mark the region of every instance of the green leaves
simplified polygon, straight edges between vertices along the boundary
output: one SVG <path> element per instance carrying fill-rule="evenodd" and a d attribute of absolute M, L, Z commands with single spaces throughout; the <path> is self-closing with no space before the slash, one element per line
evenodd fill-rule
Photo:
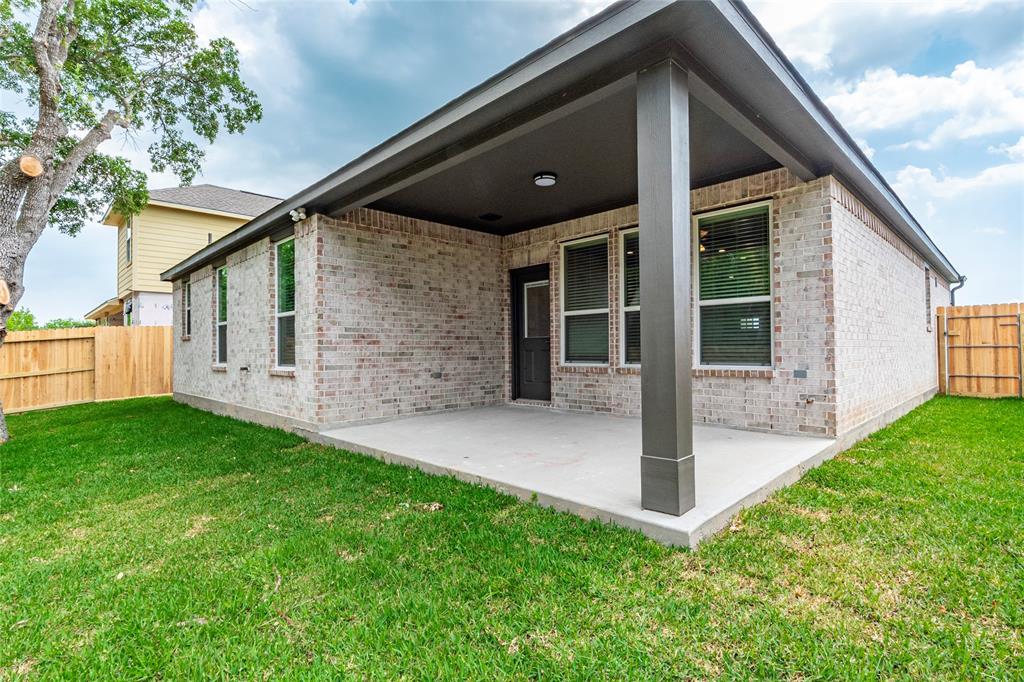
<path fill-rule="evenodd" d="M 263 116 L 257 95 L 241 79 L 238 49 L 228 38 L 216 38 L 203 45 L 191 22 L 193 0 L 76 0 L 72 12 L 64 2 L 49 36 L 53 45 L 67 40 L 66 60 L 54 62 L 59 82 L 57 110 L 65 131 L 52 150 L 55 165 L 72 157 L 77 165 L 73 178 L 53 205 L 49 222 L 72 235 L 89 219 L 110 204 L 121 214 L 137 213 L 146 202 L 145 174 L 131 167 L 126 159 L 97 152 L 93 141 L 87 155 L 70 156 L 72 149 L 112 111 L 117 113 L 116 124 L 128 136 L 144 135 L 156 137 L 147 149 L 153 171 L 170 170 L 186 185 L 198 174 L 203 158 L 202 142 L 213 143 L 223 130 L 236 135 Z M 31 41 L 40 4 L 27 0 L 0 0 L 0 89 L 17 93 L 32 107 L 39 104 L 40 78 Z M 7 160 L 21 153 L 32 140 L 40 121 L 17 121 L 12 114 L 0 111 L 0 160 Z"/>

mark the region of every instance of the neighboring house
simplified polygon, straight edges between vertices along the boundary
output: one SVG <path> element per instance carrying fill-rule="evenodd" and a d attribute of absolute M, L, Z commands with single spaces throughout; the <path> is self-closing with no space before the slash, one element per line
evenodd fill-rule
<path fill-rule="evenodd" d="M 101 325 L 170 325 L 172 321 L 171 284 L 160 279 L 160 273 L 278 204 L 281 199 L 207 184 L 151 190 L 148 204 L 139 215 L 126 218 L 111 210 L 102 219 L 102 224 L 117 227 L 117 295 L 94 308 L 85 316 Z"/>
<path fill-rule="evenodd" d="M 643 508 L 679 515 L 694 505 L 693 423 L 834 439 L 842 446 L 901 415 L 937 392 L 934 308 L 949 303 L 949 288 L 960 276 L 746 8 L 739 2 L 617 3 L 391 139 L 162 274 L 176 292 L 174 389 L 177 399 L 215 411 L 308 432 L 408 415 L 519 402 L 568 410 L 642 417 L 641 496 Z"/>

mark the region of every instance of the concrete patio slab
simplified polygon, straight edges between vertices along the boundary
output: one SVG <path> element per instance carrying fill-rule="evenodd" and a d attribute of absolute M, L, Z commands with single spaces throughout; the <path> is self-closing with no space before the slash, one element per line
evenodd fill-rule
<path fill-rule="evenodd" d="M 695 547 L 700 541 L 726 526 L 739 510 L 764 500 L 770 493 L 797 480 L 804 472 L 835 454 L 836 442 L 828 439 L 787 436 L 699 425 L 695 425 L 696 507 L 680 517 L 640 509 L 640 470 L 641 424 L 639 419 L 511 405 L 430 414 L 323 431 L 317 439 L 347 450 L 492 487 L 510 494 L 586 518 L 594 518 L 637 530 L 663 543 Z"/>

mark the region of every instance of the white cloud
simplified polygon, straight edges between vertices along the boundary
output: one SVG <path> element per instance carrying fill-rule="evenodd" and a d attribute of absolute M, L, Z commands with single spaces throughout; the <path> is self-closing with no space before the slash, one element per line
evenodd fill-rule
<path fill-rule="evenodd" d="M 832 68 L 836 52 L 843 51 L 844 43 L 853 37 L 861 43 L 888 39 L 885 33 L 896 26 L 904 35 L 913 35 L 923 25 L 929 26 L 959 15 L 977 14 L 996 3 L 991 0 L 952 0 L 932 2 L 862 3 L 843 1 L 796 2 L 791 0 L 754 0 L 748 3 L 757 17 L 791 60 L 816 72 L 824 72 Z M 865 34 L 857 28 L 867 23 L 877 29 L 871 34 Z M 866 45 L 869 52 L 873 46 Z"/>
<path fill-rule="evenodd" d="M 894 188 L 898 194 L 910 197 L 932 197 L 942 199 L 949 199 L 980 190 L 1003 186 L 1024 184 L 1024 163 L 1011 163 L 987 168 L 973 176 L 961 177 L 942 174 L 938 176 L 930 169 L 909 165 L 900 170 L 897 174 Z"/>
<path fill-rule="evenodd" d="M 1021 136 L 1017 142 L 1013 144 L 1004 144 L 988 147 L 988 152 L 992 153 L 1005 155 L 1014 160 L 1024 160 L 1024 136 Z"/>
<path fill-rule="evenodd" d="M 973 60 L 956 66 L 948 76 L 922 76 L 897 72 L 889 67 L 868 71 L 862 80 L 842 86 L 838 93 L 826 98 L 826 103 L 848 127 L 858 132 L 899 128 L 922 122 L 938 115 L 944 118 L 925 138 L 906 142 L 901 148 L 932 149 L 950 140 L 959 140 L 1018 130 L 1024 125 L 1024 55 L 1019 55 L 1008 62 L 992 68 L 979 67 Z"/>
<path fill-rule="evenodd" d="M 973 229 L 975 233 L 987 236 L 1004 236 L 1008 233 L 1006 229 L 998 227 L 980 227 Z"/>

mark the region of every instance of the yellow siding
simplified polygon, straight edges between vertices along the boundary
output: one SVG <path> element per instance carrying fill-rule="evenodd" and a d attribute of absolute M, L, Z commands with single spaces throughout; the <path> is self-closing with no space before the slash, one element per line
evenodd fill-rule
<path fill-rule="evenodd" d="M 244 224 L 248 220 L 155 206 L 149 206 L 138 216 L 134 217 L 133 240 L 133 256 L 129 288 L 134 291 L 163 292 L 171 293 L 172 283 L 159 280 L 161 273 L 206 246 L 210 235 L 214 241 Z M 122 291 L 120 272 L 120 261 L 124 253 L 123 228 L 119 228 L 119 291 Z"/>
<path fill-rule="evenodd" d="M 119 298 L 124 298 L 132 289 L 133 280 L 131 267 L 127 260 L 126 249 L 126 230 L 123 220 L 117 228 L 117 289 Z"/>

